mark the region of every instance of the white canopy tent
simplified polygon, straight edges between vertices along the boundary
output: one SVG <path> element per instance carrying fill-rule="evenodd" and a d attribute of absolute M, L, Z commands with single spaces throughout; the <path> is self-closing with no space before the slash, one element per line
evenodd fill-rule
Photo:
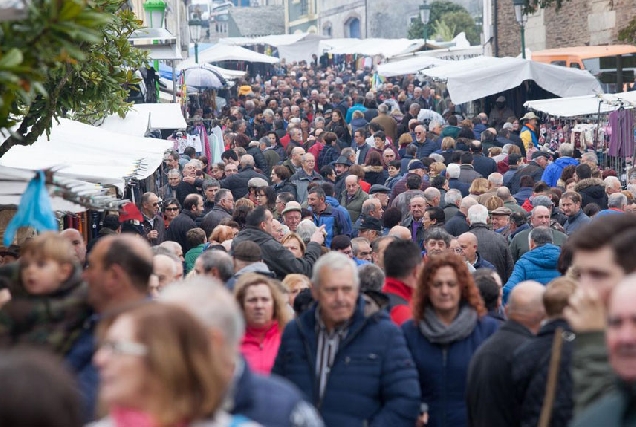
<path fill-rule="evenodd" d="M 230 60 L 251 62 L 272 64 L 280 62 L 279 58 L 277 58 L 262 54 L 237 46 L 233 46 L 219 43 L 211 47 L 200 52 L 199 53 L 199 63 L 211 63 Z M 189 58 L 178 65 L 177 70 L 181 70 L 196 65 L 195 58 Z"/>
<path fill-rule="evenodd" d="M 591 95 L 602 92 L 600 84 L 589 72 L 516 58 L 477 57 L 461 61 L 455 61 L 447 65 L 420 71 L 424 75 L 434 78 L 447 81 L 447 85 L 451 99 L 456 104 L 460 104 L 515 88 L 527 80 L 533 80 L 540 87 L 560 97 Z"/>
<path fill-rule="evenodd" d="M 405 59 L 399 61 L 380 64 L 377 69 L 378 74 L 385 77 L 391 77 L 412 74 L 416 74 L 424 69 L 432 67 L 441 66 L 448 62 L 437 58 L 417 56 Z"/>
<path fill-rule="evenodd" d="M 616 110 L 622 106 L 627 109 L 635 108 L 636 104 L 636 92 L 628 92 L 624 93 L 599 95 L 598 96 L 592 95 L 576 97 L 539 100 L 528 101 L 524 105 L 527 109 L 545 113 L 557 117 L 572 117 L 598 114 L 600 105 L 600 113 L 608 113 Z"/>
<path fill-rule="evenodd" d="M 390 57 L 401 54 L 418 50 L 425 44 L 422 39 L 413 40 L 405 39 L 385 39 L 371 38 L 362 40 L 348 39 L 349 43 L 345 43 L 334 42 L 339 45 L 328 51 L 330 54 L 356 54 L 366 56 L 371 56 L 380 55 L 386 57 Z M 323 46 L 328 45 L 332 40 L 324 41 Z"/>
<path fill-rule="evenodd" d="M 322 40 L 326 39 L 326 37 L 310 33 L 298 33 L 294 34 L 285 34 L 271 35 L 259 37 L 229 37 L 220 40 L 218 43 L 236 46 L 268 45 L 277 48 L 279 57 L 289 62 L 305 60 L 310 62 L 313 54 L 320 56 L 322 53 L 320 45 Z"/>
<path fill-rule="evenodd" d="M 55 168 L 62 177 L 80 179 L 104 185 L 114 185 L 123 190 L 126 177 L 144 179 L 153 173 L 161 164 L 165 151 L 173 147 L 173 142 L 159 139 L 137 137 L 113 132 L 67 119 L 60 119 L 59 124 L 54 122 L 49 139 L 44 134 L 31 146 L 13 146 L 0 160 L 1 166 L 35 170 Z"/>
<path fill-rule="evenodd" d="M 157 129 L 186 129 L 187 124 L 184 118 L 179 104 L 171 103 L 151 103 L 147 104 L 135 104 L 123 119 L 117 114 L 109 115 L 100 126 L 100 128 L 106 130 L 127 135 L 143 137 L 148 130 Z"/>

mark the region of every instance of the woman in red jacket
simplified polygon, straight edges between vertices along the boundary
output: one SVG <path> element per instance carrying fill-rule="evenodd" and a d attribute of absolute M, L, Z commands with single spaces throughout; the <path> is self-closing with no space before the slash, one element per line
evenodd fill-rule
<path fill-rule="evenodd" d="M 272 368 L 279 348 L 282 332 L 290 318 L 291 314 L 285 303 L 284 297 L 274 282 L 263 274 L 253 273 L 247 273 L 240 276 L 235 286 L 235 297 L 243 312 L 246 324 L 246 329 L 241 345 L 241 352 L 252 370 L 264 374 L 269 374 Z"/>

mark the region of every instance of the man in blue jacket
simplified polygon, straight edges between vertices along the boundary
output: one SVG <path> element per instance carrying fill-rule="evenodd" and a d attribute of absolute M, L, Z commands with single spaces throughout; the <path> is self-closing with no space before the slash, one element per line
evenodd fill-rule
<path fill-rule="evenodd" d="M 506 303 L 511 290 L 519 283 L 528 280 L 533 280 L 544 285 L 560 275 L 557 269 L 557 264 L 560 254 L 560 247 L 553 244 L 553 236 L 550 227 L 534 227 L 529 236 L 530 251 L 522 255 L 515 265 L 513 272 L 503 289 L 504 303 Z"/>
<path fill-rule="evenodd" d="M 579 163 L 577 159 L 572 158 L 574 148 L 572 144 L 565 143 L 560 145 L 559 149 L 560 157 L 546 167 L 543 173 L 541 180 L 547 183 L 551 187 L 557 187 L 557 182 L 560 178 L 564 168 L 570 165 L 577 166 Z"/>
<path fill-rule="evenodd" d="M 327 427 L 360 426 L 378 427 L 415 425 L 420 408 L 420 392 L 417 373 L 402 333 L 392 322 L 386 312 L 382 310 L 367 316 L 364 312 L 365 303 L 359 294 L 359 278 L 355 263 L 342 253 L 332 252 L 321 257 L 315 265 L 312 278 L 312 294 L 318 303 L 287 326 L 283 334 L 273 373 L 284 377 L 299 387 L 309 401 L 317 407 Z"/>

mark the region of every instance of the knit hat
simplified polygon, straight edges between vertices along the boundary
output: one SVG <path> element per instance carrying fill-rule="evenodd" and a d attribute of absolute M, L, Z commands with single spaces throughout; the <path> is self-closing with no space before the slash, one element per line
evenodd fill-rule
<path fill-rule="evenodd" d="M 262 260 L 262 253 L 261 249 L 257 243 L 250 241 L 244 241 L 235 245 L 231 255 L 237 260 L 247 262 L 258 262 Z"/>

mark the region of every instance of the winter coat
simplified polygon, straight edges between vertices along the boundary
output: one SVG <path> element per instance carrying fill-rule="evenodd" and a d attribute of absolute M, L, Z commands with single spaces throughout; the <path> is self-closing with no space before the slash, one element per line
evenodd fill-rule
<path fill-rule="evenodd" d="M 457 237 L 462 234 L 470 230 L 470 226 L 467 222 L 466 217 L 461 211 L 458 211 L 454 217 L 444 225 L 445 230 L 450 234 L 455 237 Z"/>
<path fill-rule="evenodd" d="M 445 219 L 445 223 L 447 223 L 459 212 L 459 208 L 455 205 L 448 205 L 444 207 Z"/>
<path fill-rule="evenodd" d="M 322 398 L 317 387 L 316 369 L 317 349 L 317 304 L 286 326 L 272 373 L 291 380 L 318 409 L 327 427 L 361 427 L 414 426 L 420 407 L 420 391 L 412 357 L 408 350 L 403 335 L 383 309 L 368 316 L 364 315 L 364 299 L 359 297 L 345 337 L 339 344 Z"/>
<path fill-rule="evenodd" d="M 312 212 L 314 223 L 317 227 L 325 225 L 325 233 L 326 231 L 324 246 L 329 248 L 333 239 L 335 236 L 345 234 L 350 236 L 353 230 L 353 227 L 348 227 L 346 218 L 341 209 L 345 209 L 341 206 L 337 208 L 327 204 L 326 208 L 320 213 Z M 349 232 L 348 234 L 346 233 L 347 227 Z M 347 210 L 347 215 L 349 214 Z"/>
<path fill-rule="evenodd" d="M 145 215 L 143 217 L 145 218 L 141 224 L 143 228 L 144 236 L 152 246 L 161 244 L 165 239 L 165 227 L 163 218 L 161 214 L 156 214 L 152 219 L 152 225 Z M 156 230 L 158 234 L 157 238 L 151 240 L 147 238 L 148 233 L 153 230 Z"/>
<path fill-rule="evenodd" d="M 545 170 L 539 166 L 535 161 L 530 161 L 526 166 L 519 169 L 512 178 L 509 183 L 509 187 L 511 194 L 518 192 L 520 188 L 520 180 L 522 176 L 529 175 L 533 178 L 535 183 L 540 181 Z"/>
<path fill-rule="evenodd" d="M 428 404 L 428 414 L 429 418 L 427 427 L 466 427 L 468 423 L 465 397 L 467 376 L 469 363 L 473 355 L 485 340 L 497 331 L 498 325 L 493 318 L 484 317 L 478 320 L 471 334 L 465 338 L 447 345 L 432 344 L 421 332 L 417 324 L 412 320 L 405 323 L 402 327 L 408 346 L 413 356 L 419 375 L 419 382 L 422 393 L 422 403 Z"/>
<path fill-rule="evenodd" d="M 419 159 L 430 157 L 428 156 L 436 151 L 441 149 L 441 145 L 435 141 L 428 139 L 427 138 L 424 142 L 413 141 L 412 145 L 417 148 L 417 152 L 415 157 Z"/>
<path fill-rule="evenodd" d="M 457 178 L 450 178 L 448 181 L 449 189 L 456 189 L 461 192 L 462 196 L 463 197 L 467 197 L 469 193 L 470 185 L 470 183 L 463 181 L 461 181 Z"/>
<path fill-rule="evenodd" d="M 564 226 L 565 231 L 568 236 L 591 221 L 591 218 L 584 213 L 581 208 L 578 213 L 572 216 L 569 216 Z"/>
<path fill-rule="evenodd" d="M 529 234 L 532 228 L 528 227 L 528 228 L 515 234 L 510 243 L 510 250 L 514 261 L 517 262 L 523 255 L 529 251 Z M 565 234 L 551 228 L 553 239 L 553 245 L 560 247 L 562 247 L 568 237 Z"/>
<path fill-rule="evenodd" d="M 474 169 L 473 165 L 464 164 L 460 166 L 460 174 L 458 178 L 459 181 L 467 184 L 470 186 L 474 179 L 480 178 L 484 177 Z"/>
<path fill-rule="evenodd" d="M 367 120 L 363 117 L 364 118 L 360 118 L 352 119 L 350 124 L 352 133 L 355 133 L 355 131 L 361 128 L 365 128 L 368 124 Z"/>
<path fill-rule="evenodd" d="M 397 124 L 396 120 L 392 117 L 386 114 L 380 114 L 371 120 L 371 123 L 377 123 L 381 125 L 384 129 L 385 134 L 393 141 L 396 142 L 397 140 Z"/>
<path fill-rule="evenodd" d="M 502 280 L 507 280 L 513 270 L 514 264 L 506 239 L 502 236 L 491 230 L 484 223 L 476 223 L 471 225 L 469 231 L 477 236 L 478 244 L 478 252 L 488 261 L 493 264 Z"/>
<path fill-rule="evenodd" d="M 264 262 L 259 261 L 247 265 L 239 270 L 227 281 L 225 285 L 229 290 L 233 291 L 235 285 L 241 275 L 249 273 L 256 273 L 269 278 L 275 278 L 276 276 L 268 267 Z"/>
<path fill-rule="evenodd" d="M 356 152 L 356 159 L 357 159 L 356 163 L 359 164 L 364 164 L 364 163 L 369 152 L 371 148 L 371 146 L 365 142 L 362 147 L 356 145 L 352 148 L 357 151 Z"/>
<path fill-rule="evenodd" d="M 245 241 L 251 241 L 256 243 L 262 248 L 262 253 L 263 261 L 276 276 L 282 280 L 288 274 L 297 273 L 311 276 L 312 268 L 315 262 L 321 254 L 320 245 L 314 242 L 307 243 L 305 254 L 303 258 L 297 258 L 288 250 L 278 242 L 270 235 L 264 231 L 255 227 L 247 226 L 237 234 L 232 243 L 232 249 L 239 243 Z"/>
<path fill-rule="evenodd" d="M 423 245 L 426 231 L 423 224 L 421 222 L 417 227 L 416 234 L 415 243 L 417 243 L 420 248 L 423 248 Z M 407 228 L 408 228 L 412 236 L 413 232 L 413 218 L 410 214 L 399 224 Z"/>
<path fill-rule="evenodd" d="M 259 143 L 256 143 L 256 145 L 251 145 L 246 149 L 247 154 L 252 155 L 254 159 L 255 164 L 255 168 L 259 169 L 264 176 L 269 177 L 270 175 L 270 169 L 268 164 L 262 152 L 259 147 Z"/>
<path fill-rule="evenodd" d="M 261 178 L 268 182 L 268 177 L 255 171 L 253 167 L 247 166 L 237 173 L 221 180 L 220 184 L 222 188 L 229 189 L 232 193 L 235 200 L 242 198 L 248 194 L 248 183 L 250 179 L 257 177 Z"/>
<path fill-rule="evenodd" d="M 298 169 L 298 171 L 290 178 L 290 182 L 296 186 L 297 195 L 296 200 L 301 204 L 307 201 L 308 193 L 308 187 L 310 183 L 315 182 L 322 182 L 323 180 L 321 175 L 312 170 L 311 174 L 307 174 L 303 169 Z"/>
<path fill-rule="evenodd" d="M 282 332 L 277 322 L 273 322 L 269 327 L 263 328 L 258 328 L 246 326 L 244 335 L 240 346 L 241 352 L 251 370 L 258 373 L 267 375 L 271 372 L 280 344 Z"/>
<path fill-rule="evenodd" d="M 553 404 L 551 418 L 548 424 L 551 427 L 567 427 L 572 417 L 573 409 L 573 391 L 571 370 L 573 349 L 573 335 L 569 326 L 565 320 L 558 319 L 549 322 L 542 326 L 536 337 L 516 350 L 512 366 L 512 374 L 516 399 L 521 405 L 521 427 L 537 427 L 546 391 L 553 343 L 555 334 L 558 327 L 563 328 L 563 338 L 560 363 L 558 372 L 555 399 Z"/>
<path fill-rule="evenodd" d="M 575 191 L 581 195 L 582 199 L 581 207 L 582 209 L 587 205 L 591 203 L 595 203 L 601 207 L 601 209 L 608 209 L 608 198 L 603 180 L 599 178 L 587 178 L 579 181 L 575 186 Z"/>
<path fill-rule="evenodd" d="M 560 247 L 552 244 L 545 244 L 522 255 L 520 259 L 515 263 L 513 272 L 503 289 L 503 298 L 505 303 L 507 303 L 510 293 L 517 284 L 527 280 L 533 280 L 545 285 L 553 279 L 561 275 L 557 270 L 557 265 L 560 254 Z"/>
<path fill-rule="evenodd" d="M 457 126 L 446 125 L 443 129 L 440 135 L 440 139 L 442 139 L 446 137 L 451 137 L 456 140 L 461 130 L 461 128 Z"/>
<path fill-rule="evenodd" d="M 364 202 L 369 198 L 368 194 L 362 191 L 362 189 L 358 189 L 353 198 L 349 200 L 348 196 L 345 190 L 342 194 L 340 202 L 342 206 L 346 208 L 353 222 L 357 220 L 361 212 L 362 206 Z"/>
<path fill-rule="evenodd" d="M 473 132 L 475 136 L 475 140 L 480 141 L 481 141 L 481 133 L 486 130 L 487 130 L 487 128 L 484 124 L 480 123 L 479 123 L 475 125 L 473 129 Z"/>
<path fill-rule="evenodd" d="M 166 231 L 165 241 L 173 241 L 180 244 L 183 252 L 185 253 L 191 248 L 187 240 L 186 233 L 191 229 L 197 227 L 196 222 L 197 215 L 190 211 L 182 211 L 179 215 L 172 220 Z"/>
<path fill-rule="evenodd" d="M 495 161 L 491 158 L 487 157 L 482 154 L 478 154 L 474 156 L 473 163 L 473 169 L 483 177 L 487 178 L 490 174 L 498 172 L 497 165 Z M 461 178 L 461 171 L 460 176 Z"/>
<path fill-rule="evenodd" d="M 184 427 L 258 427 L 262 425 L 251 421 L 242 415 L 229 415 L 223 412 L 219 412 L 215 416 L 213 420 L 206 420 L 181 425 Z M 86 427 L 119 427 L 114 420 L 110 418 L 105 418 L 101 420 L 90 424 Z"/>
<path fill-rule="evenodd" d="M 538 142 L 539 144 L 537 133 L 533 126 L 529 124 L 525 124 L 522 128 L 520 132 L 520 137 L 523 142 L 525 149 L 528 150 L 538 147 Z"/>
<path fill-rule="evenodd" d="M 477 256 L 475 263 L 471 265 L 475 268 L 475 270 L 483 268 L 491 269 L 492 270 L 496 270 L 495 266 L 491 263 L 484 259 L 479 253 L 480 252 L 476 252 L 476 256 Z"/>
<path fill-rule="evenodd" d="M 474 427 L 519 427 L 520 409 L 521 405 L 517 402 L 513 393 L 512 370 L 513 356 L 516 349 L 534 337 L 531 331 L 519 323 L 513 320 L 509 320 L 500 326 L 499 330 L 488 339 L 477 351 L 473 356 L 469 366 L 466 390 L 469 426 Z"/>
<path fill-rule="evenodd" d="M 633 409 L 634 395 L 634 391 L 633 384 L 629 384 L 621 381 L 614 390 L 606 394 L 573 420 L 571 427 L 595 427 L 599 426 L 608 427 L 636 427 L 636 420 Z"/>
<path fill-rule="evenodd" d="M 342 206 L 340 204 L 337 199 L 331 196 L 326 196 L 325 200 L 327 204 L 331 206 L 335 210 L 340 212 L 334 216 L 344 219 L 343 223 L 340 226 L 340 234 L 342 234 L 350 236 L 352 232 L 353 228 L 353 223 L 347 210 Z"/>
<path fill-rule="evenodd" d="M 579 164 L 578 160 L 571 157 L 560 157 L 551 164 L 546 167 L 543 173 L 541 180 L 547 183 L 551 187 L 557 187 L 557 182 L 560 178 L 564 168 L 570 165 L 576 166 Z"/>
<path fill-rule="evenodd" d="M 206 232 L 206 236 L 210 236 L 215 227 L 219 225 L 223 221 L 227 219 L 231 219 L 232 215 L 219 205 L 215 205 L 209 213 L 204 216 L 201 222 L 200 227 Z"/>
<path fill-rule="evenodd" d="M 340 148 L 336 145 L 326 145 L 321 151 L 318 158 L 316 160 L 318 164 L 319 170 L 325 166 L 329 166 L 339 158 L 340 154 Z"/>
<path fill-rule="evenodd" d="M 204 243 L 192 248 L 186 252 L 185 256 L 185 260 L 186 264 L 185 274 L 187 274 L 194 268 L 195 260 L 199 257 L 206 247 L 208 243 Z"/>
<path fill-rule="evenodd" d="M 364 169 L 365 175 L 364 179 L 370 184 L 372 185 L 376 184 L 383 185 L 388 177 L 388 172 L 381 166 L 365 166 Z"/>
<path fill-rule="evenodd" d="M 388 296 L 390 302 L 392 298 L 395 302 L 390 303 L 389 312 L 392 321 L 399 326 L 412 318 L 411 301 L 415 290 L 398 279 L 391 277 L 386 277 L 382 292 Z M 398 301 L 402 302 L 403 299 L 403 303 L 398 303 Z"/>
<path fill-rule="evenodd" d="M 533 188 L 531 187 L 521 187 L 518 192 L 514 193 L 513 196 L 519 206 L 523 205 L 532 195 L 533 193 Z"/>
<path fill-rule="evenodd" d="M 284 192 L 288 192 L 292 194 L 294 196 L 294 200 L 296 200 L 297 196 L 297 190 L 296 185 L 290 182 L 289 179 L 285 180 L 273 185 L 273 188 L 277 195 Z"/>

